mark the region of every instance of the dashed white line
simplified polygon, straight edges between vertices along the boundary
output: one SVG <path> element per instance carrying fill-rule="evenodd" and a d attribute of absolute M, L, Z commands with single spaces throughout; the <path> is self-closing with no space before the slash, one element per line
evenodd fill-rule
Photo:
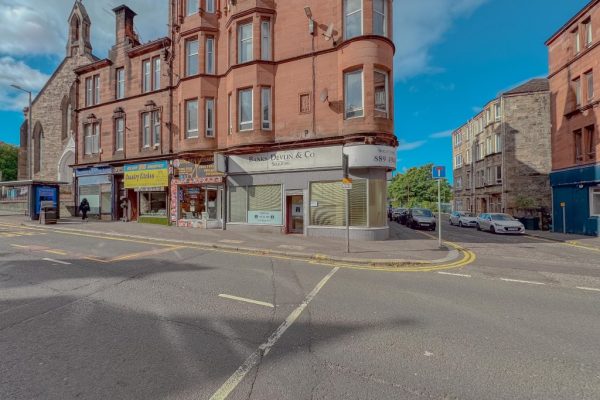
<path fill-rule="evenodd" d="M 541 282 L 532 281 L 520 280 L 504 278 L 500 278 L 500 280 L 507 282 L 522 283 L 526 284 L 539 285 L 546 285 L 545 283 Z"/>
<path fill-rule="evenodd" d="M 303 301 L 270 336 L 268 340 L 259 346 L 257 350 L 253 352 L 225 383 L 211 396 L 210 400 L 225 400 L 229 395 L 238 385 L 248 373 L 253 368 L 259 363 L 262 358 L 267 356 L 271 349 L 283 335 L 287 330 L 297 319 L 320 291 L 331 278 L 340 268 L 336 267 L 329 272 L 314 288 L 306 297 Z"/>
<path fill-rule="evenodd" d="M 274 308 L 274 305 L 270 303 L 255 300 L 236 296 L 225 294 L 219 294 L 218 296 L 222 298 L 244 302 L 252 304 L 264 306 L 272 308 Z"/>
<path fill-rule="evenodd" d="M 579 287 L 575 287 L 578 289 L 587 291 L 591 291 L 600 292 L 600 288 L 581 287 L 577 286 Z"/>
<path fill-rule="evenodd" d="M 41 260 L 65 265 L 71 265 L 71 263 L 69 262 L 59 260 L 48 258 L 44 258 Z"/>
<path fill-rule="evenodd" d="M 444 275 L 448 275 L 452 276 L 461 277 L 471 278 L 472 276 L 468 274 L 448 273 L 450 272 L 436 272 L 439 274 Z"/>

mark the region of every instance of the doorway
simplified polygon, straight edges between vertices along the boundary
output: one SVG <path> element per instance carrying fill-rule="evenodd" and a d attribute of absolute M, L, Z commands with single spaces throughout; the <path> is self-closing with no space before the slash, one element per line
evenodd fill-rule
<path fill-rule="evenodd" d="M 304 234 L 304 197 L 301 195 L 293 195 L 291 196 L 287 196 L 287 234 Z"/>

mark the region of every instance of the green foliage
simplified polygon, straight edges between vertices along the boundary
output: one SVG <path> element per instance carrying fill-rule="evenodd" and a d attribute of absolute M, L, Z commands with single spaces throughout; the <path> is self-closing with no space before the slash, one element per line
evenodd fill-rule
<path fill-rule="evenodd" d="M 391 200 L 394 207 L 400 206 L 409 208 L 416 207 L 423 207 L 433 209 L 437 209 L 438 192 L 438 185 L 436 180 L 432 178 L 432 172 L 433 164 L 429 164 L 422 166 L 409 169 L 406 173 L 395 176 L 388 188 L 388 195 Z M 441 198 L 443 203 L 449 202 L 452 198 L 452 191 L 448 181 L 444 179 L 441 183 Z"/>
<path fill-rule="evenodd" d="M 517 208 L 522 209 L 528 210 L 535 209 L 535 201 L 533 198 L 520 195 L 516 198 L 516 202 Z"/>
<path fill-rule="evenodd" d="M 18 161 L 18 148 L 14 146 L 4 143 L 0 143 L 0 171 L 2 172 L 2 176 L 1 180 L 6 181 L 12 181 L 17 179 Z"/>

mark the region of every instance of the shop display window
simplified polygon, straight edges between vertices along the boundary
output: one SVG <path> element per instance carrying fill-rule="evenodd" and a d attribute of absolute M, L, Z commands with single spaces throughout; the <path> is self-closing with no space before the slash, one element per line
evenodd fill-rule
<path fill-rule="evenodd" d="M 140 195 L 140 214 L 144 216 L 167 216 L 167 192 L 141 192 Z"/>

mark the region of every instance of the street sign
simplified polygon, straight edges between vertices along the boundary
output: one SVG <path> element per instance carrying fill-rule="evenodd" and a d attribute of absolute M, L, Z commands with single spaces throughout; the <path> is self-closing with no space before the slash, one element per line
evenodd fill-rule
<path fill-rule="evenodd" d="M 432 169 L 432 175 L 433 179 L 442 179 L 446 177 L 446 170 L 445 166 L 434 166 Z"/>
<path fill-rule="evenodd" d="M 566 202 L 562 202 L 561 201 L 560 206 L 564 208 L 565 206 L 566 208 Z"/>
<path fill-rule="evenodd" d="M 352 183 L 342 183 L 342 189 L 347 190 L 351 190 L 352 188 Z"/>
<path fill-rule="evenodd" d="M 342 181 L 343 184 L 351 184 L 353 182 L 351 178 L 343 178 Z"/>

